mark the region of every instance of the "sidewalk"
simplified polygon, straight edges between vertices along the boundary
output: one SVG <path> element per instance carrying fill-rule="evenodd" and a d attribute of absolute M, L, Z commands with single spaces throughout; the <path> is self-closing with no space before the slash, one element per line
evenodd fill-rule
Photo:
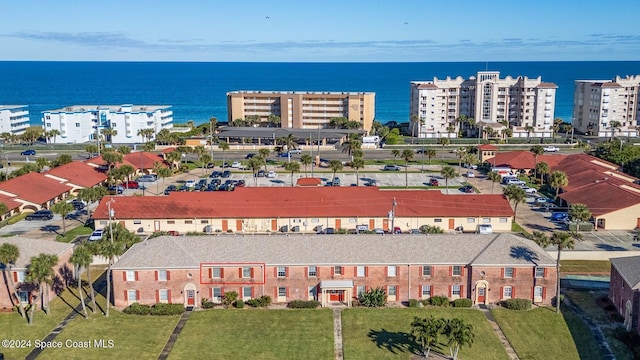
<path fill-rule="evenodd" d="M 499 326 L 495 320 L 489 309 L 485 306 L 482 305 L 478 307 L 484 314 L 493 330 L 498 338 L 500 342 L 503 346 L 507 354 L 511 360 L 519 360 L 519 358 L 511 345 Z"/>

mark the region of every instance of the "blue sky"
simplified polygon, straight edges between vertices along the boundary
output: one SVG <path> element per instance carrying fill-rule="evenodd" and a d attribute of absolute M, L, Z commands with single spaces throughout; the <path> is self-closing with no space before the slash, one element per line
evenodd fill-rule
<path fill-rule="evenodd" d="M 640 12 L 640 0 L 549 0 L 527 1 L 464 0 L 450 1 L 415 0 L 323 1 L 256 0 L 234 1 L 172 0 L 48 1 L 21 0 L 3 2 L 0 29 L 1 60 L 154 61 L 247 61 L 256 62 L 289 61 L 311 62 L 498 61 L 619 60 L 640 60 L 640 28 L 637 17 Z"/>

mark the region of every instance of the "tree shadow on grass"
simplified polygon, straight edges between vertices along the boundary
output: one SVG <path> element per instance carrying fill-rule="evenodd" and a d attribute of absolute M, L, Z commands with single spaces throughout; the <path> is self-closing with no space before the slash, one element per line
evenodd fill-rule
<path fill-rule="evenodd" d="M 420 354 L 420 345 L 414 341 L 413 337 L 409 334 L 404 332 L 392 332 L 384 329 L 376 330 L 370 329 L 368 336 L 375 343 L 378 348 L 385 349 L 394 354 L 409 352 L 407 353 Z"/>

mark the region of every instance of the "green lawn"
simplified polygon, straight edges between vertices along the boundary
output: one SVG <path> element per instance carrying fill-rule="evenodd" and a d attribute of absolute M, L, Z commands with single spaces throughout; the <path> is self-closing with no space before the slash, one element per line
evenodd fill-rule
<path fill-rule="evenodd" d="M 424 317 L 431 315 L 435 317 L 453 318 L 457 317 L 474 326 L 475 339 L 472 347 L 465 346 L 460 349 L 460 359 L 509 359 L 506 353 L 482 312 L 473 309 L 435 308 L 414 309 L 402 308 L 369 309 L 361 308 L 345 309 L 342 313 L 344 355 L 345 359 L 409 359 L 420 352 L 419 346 L 410 337 L 410 325 L 415 316 Z M 447 345 L 442 345 L 439 350 L 448 355 L 449 351 Z M 443 342 L 444 338 L 439 339 Z"/>
<path fill-rule="evenodd" d="M 611 266 L 610 261 L 586 260 L 560 260 L 561 268 L 561 272 L 564 273 L 610 273 Z"/>
<path fill-rule="evenodd" d="M 556 314 L 553 308 L 537 308 L 527 311 L 516 311 L 504 309 L 493 309 L 492 312 L 498 323 L 521 360 L 546 359 L 600 359 L 598 345 L 592 337 L 586 326 L 569 310 L 563 310 L 563 315 Z M 580 344 L 578 348 L 575 344 Z"/>
<path fill-rule="evenodd" d="M 192 313 L 170 355 L 169 359 L 194 359 L 212 357 L 222 359 L 333 359 L 333 319 L 331 309 L 311 310 L 267 310 L 246 308 L 246 309 L 214 309 Z"/>
<path fill-rule="evenodd" d="M 66 220 L 67 231 L 65 235 L 60 234 L 56 236 L 56 241 L 61 242 L 65 242 L 67 243 L 75 239 L 76 237 L 84 235 L 89 235 L 93 232 L 93 228 L 89 227 L 90 226 L 81 225 L 74 227 L 72 226 L 77 225 L 77 220 L 73 220 L 69 219 L 71 220 Z"/>

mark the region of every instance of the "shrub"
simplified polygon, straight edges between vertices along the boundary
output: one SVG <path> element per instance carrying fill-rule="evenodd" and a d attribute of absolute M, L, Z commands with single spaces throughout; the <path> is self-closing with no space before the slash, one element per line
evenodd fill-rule
<path fill-rule="evenodd" d="M 264 308 L 268 307 L 271 303 L 271 297 L 267 295 L 264 295 L 258 298 L 247 300 L 246 303 L 247 304 L 253 307 L 260 307 Z"/>
<path fill-rule="evenodd" d="M 531 309 L 532 304 L 530 299 L 508 299 L 503 302 L 504 307 L 511 310 L 527 310 Z"/>
<path fill-rule="evenodd" d="M 140 304 L 136 302 L 132 304 L 123 310 L 123 313 L 127 314 L 140 315 L 147 315 L 151 314 L 151 306 L 147 305 Z"/>
<path fill-rule="evenodd" d="M 557 302 L 557 297 L 553 297 L 551 300 L 551 302 L 552 306 L 556 306 Z M 560 304 L 561 302 L 561 305 L 564 300 L 564 295 L 561 294 L 560 297 Z"/>
<path fill-rule="evenodd" d="M 447 307 L 449 306 L 449 301 L 448 297 L 444 296 L 434 296 L 429 299 L 429 304 L 434 306 Z"/>
<path fill-rule="evenodd" d="M 409 307 L 412 308 L 418 307 L 418 305 L 419 301 L 416 299 L 410 299 L 409 302 Z"/>
<path fill-rule="evenodd" d="M 157 303 L 151 307 L 151 315 L 175 315 L 182 314 L 185 310 L 183 304 L 173 304 L 161 303 Z"/>
<path fill-rule="evenodd" d="M 472 301 L 471 299 L 463 298 L 459 298 L 461 299 L 457 299 L 452 302 L 452 306 L 458 308 L 467 308 L 472 307 Z"/>
<path fill-rule="evenodd" d="M 288 308 L 299 309 L 305 308 L 310 309 L 314 309 L 321 305 L 318 301 L 312 300 L 307 301 L 299 300 L 290 301 L 287 305 Z"/>
<path fill-rule="evenodd" d="M 226 307 L 228 307 L 231 305 L 236 301 L 238 297 L 238 293 L 235 291 L 225 292 L 222 300 L 222 304 Z"/>
<path fill-rule="evenodd" d="M 241 299 L 239 299 L 235 301 L 235 304 L 234 302 L 235 307 L 239 309 L 244 308 L 244 301 Z"/>
<path fill-rule="evenodd" d="M 201 301 L 201 307 L 204 309 L 208 309 L 213 308 L 216 304 L 209 300 L 210 299 L 204 298 Z"/>
<path fill-rule="evenodd" d="M 383 287 L 377 287 L 379 288 L 374 288 L 367 291 L 359 294 L 358 299 L 362 306 L 371 307 L 380 307 L 386 305 L 387 301 L 387 296 Z"/>

